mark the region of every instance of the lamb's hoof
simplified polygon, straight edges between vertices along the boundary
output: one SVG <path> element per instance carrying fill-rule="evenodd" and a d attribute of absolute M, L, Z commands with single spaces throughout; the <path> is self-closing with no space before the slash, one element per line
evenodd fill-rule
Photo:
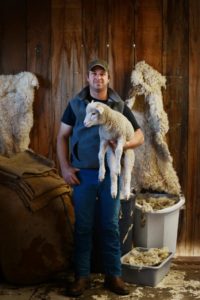
<path fill-rule="evenodd" d="M 124 198 L 125 200 L 129 200 L 130 196 L 130 191 L 124 193 Z"/>
<path fill-rule="evenodd" d="M 117 169 L 115 170 L 117 175 L 120 175 L 121 173 L 121 166 L 115 168 Z"/>
<path fill-rule="evenodd" d="M 106 177 L 104 176 L 99 176 L 98 178 L 101 183 L 104 179 Z"/>
<path fill-rule="evenodd" d="M 120 199 L 125 199 L 125 194 L 122 192 L 120 192 Z"/>
<path fill-rule="evenodd" d="M 127 200 L 129 200 L 130 196 L 130 193 L 122 192 L 120 192 L 120 199 Z"/>
<path fill-rule="evenodd" d="M 116 199 L 117 195 L 117 192 L 113 191 L 115 192 L 111 192 L 111 194 L 112 198 Z"/>

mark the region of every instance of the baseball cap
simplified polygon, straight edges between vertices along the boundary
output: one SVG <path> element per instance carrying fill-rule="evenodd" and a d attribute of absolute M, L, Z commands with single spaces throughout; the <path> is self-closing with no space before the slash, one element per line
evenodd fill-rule
<path fill-rule="evenodd" d="M 108 72 L 108 65 L 106 61 L 100 59 L 96 59 L 92 61 L 91 61 L 88 66 L 88 71 L 91 71 L 95 66 L 99 66 L 103 68 L 104 70 Z"/>

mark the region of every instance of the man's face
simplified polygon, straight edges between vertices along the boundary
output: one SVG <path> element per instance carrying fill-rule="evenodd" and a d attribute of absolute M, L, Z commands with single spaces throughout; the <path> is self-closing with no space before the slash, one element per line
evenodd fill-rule
<path fill-rule="evenodd" d="M 90 70 L 87 79 L 87 80 L 89 84 L 90 88 L 97 92 L 99 92 L 103 90 L 107 89 L 107 88 L 109 81 L 109 76 L 108 72 L 104 70 L 104 69 L 99 66 L 95 66 L 91 71 Z"/>

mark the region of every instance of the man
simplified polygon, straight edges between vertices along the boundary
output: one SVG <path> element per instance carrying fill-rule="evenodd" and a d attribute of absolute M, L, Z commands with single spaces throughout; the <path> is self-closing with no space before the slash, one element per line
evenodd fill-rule
<path fill-rule="evenodd" d="M 93 227 L 96 201 L 99 201 L 99 209 L 98 214 L 100 221 L 102 244 L 102 252 L 105 276 L 105 287 L 118 294 L 125 295 L 129 293 L 121 277 L 121 264 L 120 260 L 121 254 L 118 222 L 120 206 L 119 191 L 116 199 L 112 199 L 110 192 L 110 180 L 109 171 L 107 170 L 105 178 L 102 182 L 98 182 L 98 172 L 99 164 L 98 160 L 99 142 L 98 126 L 94 126 L 90 128 L 86 128 L 83 123 L 85 116 L 85 111 L 87 104 L 93 100 L 105 103 L 113 109 L 122 112 L 131 122 L 135 130 L 135 134 L 133 139 L 125 144 L 124 149 L 135 148 L 143 143 L 144 137 L 130 109 L 126 106 L 117 93 L 108 87 L 110 77 L 107 62 L 100 60 L 94 60 L 89 64 L 87 77 L 88 85 L 77 95 L 70 101 L 63 115 L 57 141 L 57 151 L 61 169 L 62 175 L 66 182 L 73 187 L 73 200 L 76 220 L 75 225 L 75 252 L 74 256 L 75 268 L 75 280 L 68 291 L 68 295 L 73 296 L 80 296 L 86 289 L 90 287 L 90 259 L 92 244 Z M 70 139 L 71 159 L 69 159 L 69 137 Z M 110 141 L 111 146 L 115 148 L 115 141 Z"/>

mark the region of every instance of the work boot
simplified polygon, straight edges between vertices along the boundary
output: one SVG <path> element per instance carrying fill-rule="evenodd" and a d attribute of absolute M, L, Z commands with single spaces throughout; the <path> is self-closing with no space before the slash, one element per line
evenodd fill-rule
<path fill-rule="evenodd" d="M 90 282 L 90 278 L 88 277 L 80 277 L 78 278 L 77 278 L 67 290 L 66 294 L 68 295 L 66 296 L 77 297 L 78 297 L 82 295 L 85 290 L 90 288 L 91 284 Z"/>
<path fill-rule="evenodd" d="M 104 285 L 106 288 L 115 293 L 119 295 L 128 295 L 130 293 L 124 282 L 121 277 L 117 276 L 106 276 L 105 278 Z"/>

